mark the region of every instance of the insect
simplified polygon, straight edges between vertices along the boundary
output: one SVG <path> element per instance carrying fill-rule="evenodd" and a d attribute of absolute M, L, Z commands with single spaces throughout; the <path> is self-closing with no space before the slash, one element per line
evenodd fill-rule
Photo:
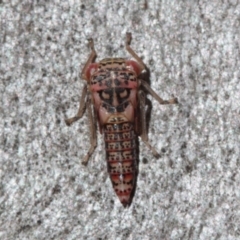
<path fill-rule="evenodd" d="M 177 98 L 173 98 L 167 101 L 160 98 L 148 84 L 139 77 L 142 72 L 146 69 L 145 65 L 141 59 L 130 46 L 132 38 L 131 33 L 127 33 L 126 38 L 125 47 L 135 60 L 128 60 L 121 58 L 108 58 L 104 59 L 99 62 L 94 61 L 97 56 L 94 46 L 93 40 L 89 38 L 89 45 L 91 49 L 91 53 L 82 71 L 81 76 L 87 82 L 83 89 L 80 101 L 78 113 L 73 117 L 65 120 L 66 124 L 70 125 L 82 117 L 86 108 L 87 109 L 90 126 L 90 139 L 91 145 L 86 156 L 83 160 L 83 164 L 87 164 L 97 144 L 97 130 L 95 122 L 97 118 L 100 132 L 104 135 L 107 165 L 108 170 L 113 187 L 119 199 L 124 207 L 129 206 L 131 203 L 136 183 L 138 164 L 138 135 L 152 152 L 155 157 L 159 156 L 157 152 L 150 144 L 148 140 L 146 123 L 145 102 L 145 91 L 149 93 L 161 104 L 173 104 L 177 103 Z"/>

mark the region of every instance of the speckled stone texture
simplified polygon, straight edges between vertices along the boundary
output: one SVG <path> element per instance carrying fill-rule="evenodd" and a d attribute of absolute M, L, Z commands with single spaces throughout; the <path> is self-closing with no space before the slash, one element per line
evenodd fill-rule
<path fill-rule="evenodd" d="M 172 239 L 194 239 L 198 240 L 215 239 L 227 240 L 240 239 L 240 158 L 239 154 L 240 138 L 240 33 L 239 28 L 240 4 L 238 0 L 161 1 L 155 0 L 124 1 L 38 0 L 1 0 L 0 8 L 0 148 L 0 240 L 38 240 L 55 239 L 59 240 L 90 239 Z M 161 106 L 149 95 L 152 106 L 149 127 L 149 140 L 162 156 L 156 160 L 145 145 L 140 142 L 139 171 L 136 193 L 131 206 L 127 210 L 123 208 L 112 188 L 107 172 L 102 136 L 98 133 L 98 145 L 87 167 L 80 164 L 89 147 L 89 135 L 87 115 L 70 127 L 65 126 L 64 119 L 73 116 L 77 110 L 83 83 L 79 76 L 90 51 L 87 46 L 87 38 L 93 37 L 99 60 L 106 57 L 129 57 L 124 48 L 125 34 L 128 30 L 133 33 L 132 47 L 142 58 L 151 71 L 151 86 L 164 100 L 176 96 L 180 100 L 177 106 Z"/>

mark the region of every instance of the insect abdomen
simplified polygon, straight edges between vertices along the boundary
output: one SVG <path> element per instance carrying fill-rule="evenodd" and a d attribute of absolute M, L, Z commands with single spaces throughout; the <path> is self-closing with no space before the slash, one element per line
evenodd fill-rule
<path fill-rule="evenodd" d="M 125 206 L 129 205 L 131 201 L 132 193 L 135 185 L 136 173 L 137 169 L 136 162 L 137 160 L 136 135 L 135 135 L 133 123 L 129 122 L 120 122 L 116 123 L 109 123 L 105 124 L 103 129 L 104 133 L 105 140 L 106 154 L 108 169 L 113 186 L 113 187 L 121 202 Z"/>

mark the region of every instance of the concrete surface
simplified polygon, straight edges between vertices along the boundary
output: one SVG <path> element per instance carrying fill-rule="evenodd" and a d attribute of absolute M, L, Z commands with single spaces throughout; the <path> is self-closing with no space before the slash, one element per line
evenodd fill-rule
<path fill-rule="evenodd" d="M 0 5 L 0 93 L 1 97 L 0 114 L 0 239 L 14 240 L 37 239 L 152 239 L 219 239 L 223 240 L 240 239 L 240 159 L 239 155 L 240 131 L 240 68 L 239 55 L 240 39 L 239 28 L 240 4 L 238 0 L 189 1 L 170 0 L 162 1 L 153 0 L 123 1 L 38 0 L 1 0 Z M 160 159 L 155 159 L 147 148 L 140 142 L 139 171 L 136 193 L 130 208 L 124 210 L 114 193 L 107 173 L 102 135 L 98 134 L 98 146 L 86 168 L 80 164 L 89 147 L 88 125 L 86 116 L 70 128 L 65 125 L 64 118 L 73 116 L 76 112 L 83 84 L 79 75 L 89 53 L 87 38 L 93 37 L 99 60 L 106 57 L 130 57 L 123 48 L 126 31 L 132 32 L 133 36 L 132 46 L 142 58 L 151 71 L 151 87 L 162 97 L 167 99 L 174 95 L 179 99 L 179 106 L 161 106 L 149 96 L 153 106 L 149 130 L 149 139 L 161 154 Z"/>

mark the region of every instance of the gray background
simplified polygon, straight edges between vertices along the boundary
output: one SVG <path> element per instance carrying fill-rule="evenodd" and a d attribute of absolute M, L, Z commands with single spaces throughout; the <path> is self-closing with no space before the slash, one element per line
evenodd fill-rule
<path fill-rule="evenodd" d="M 0 113 L 0 178 L 0 239 L 145 239 L 239 239 L 240 231 L 240 172 L 239 167 L 240 117 L 240 70 L 239 55 L 240 4 L 238 0 L 186 1 L 172 0 L 126 1 L 34 0 L 2 0 L 0 4 L 1 23 L 0 48 L 0 92 L 1 96 Z M 113 191 L 107 172 L 102 136 L 98 133 L 98 146 L 86 168 L 80 164 L 89 147 L 88 125 L 86 116 L 69 128 L 65 126 L 64 119 L 72 116 L 76 113 L 83 84 L 79 76 L 88 56 L 87 38 L 93 37 L 99 60 L 106 57 L 129 57 L 124 48 L 125 33 L 129 31 L 133 33 L 132 47 L 141 56 L 151 72 L 151 87 L 162 97 L 167 99 L 174 95 L 179 99 L 179 106 L 162 106 L 149 96 L 153 106 L 149 131 L 149 137 L 152 144 L 161 154 L 160 159 L 155 159 L 147 147 L 140 143 L 140 163 L 136 193 L 130 208 L 124 209 Z"/>

